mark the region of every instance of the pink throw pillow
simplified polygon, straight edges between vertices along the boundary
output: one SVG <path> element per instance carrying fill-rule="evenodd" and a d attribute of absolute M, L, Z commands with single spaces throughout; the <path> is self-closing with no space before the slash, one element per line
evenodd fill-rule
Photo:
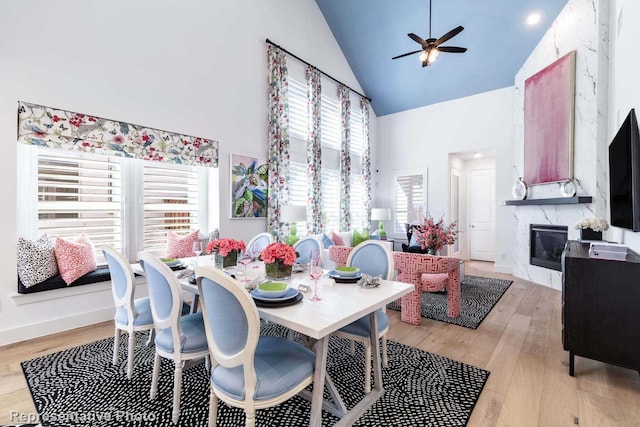
<path fill-rule="evenodd" d="M 338 246 L 345 246 L 345 242 L 344 242 L 343 238 L 334 232 L 331 232 L 331 234 L 330 239 Z"/>
<path fill-rule="evenodd" d="M 193 243 L 199 240 L 199 230 L 194 231 L 183 237 L 170 230 L 167 232 L 167 247 L 166 256 L 170 258 L 181 258 L 194 256 L 193 249 Z"/>
<path fill-rule="evenodd" d="M 57 238 L 55 244 L 54 253 L 60 274 L 65 283 L 70 284 L 82 276 L 97 269 L 97 263 L 93 244 L 83 232 L 79 237 L 73 241 Z"/>

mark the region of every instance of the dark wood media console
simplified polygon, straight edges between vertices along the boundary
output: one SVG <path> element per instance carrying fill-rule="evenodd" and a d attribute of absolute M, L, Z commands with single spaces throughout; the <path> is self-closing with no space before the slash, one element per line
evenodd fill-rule
<path fill-rule="evenodd" d="M 574 376 L 574 356 L 580 356 L 640 371 L 640 255 L 629 250 L 625 261 L 618 261 L 589 258 L 589 244 L 569 240 L 562 255 L 562 334 L 564 350 L 569 351 L 569 375 Z"/>

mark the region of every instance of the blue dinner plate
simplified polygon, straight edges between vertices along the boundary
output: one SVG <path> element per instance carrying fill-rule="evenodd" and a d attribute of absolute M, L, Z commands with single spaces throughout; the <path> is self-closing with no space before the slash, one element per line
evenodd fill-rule
<path fill-rule="evenodd" d="M 264 296 L 254 289 L 250 293 L 253 298 L 257 300 L 264 301 L 285 301 L 294 298 L 298 295 L 299 291 L 293 288 L 289 288 L 283 296 L 275 298 L 269 297 Z"/>
<path fill-rule="evenodd" d="M 342 279 L 359 279 L 362 277 L 362 273 L 360 272 L 354 275 L 354 274 L 347 275 L 341 274 L 341 273 L 334 270 L 331 270 L 328 274 L 328 276 L 335 279 L 335 278 Z"/>

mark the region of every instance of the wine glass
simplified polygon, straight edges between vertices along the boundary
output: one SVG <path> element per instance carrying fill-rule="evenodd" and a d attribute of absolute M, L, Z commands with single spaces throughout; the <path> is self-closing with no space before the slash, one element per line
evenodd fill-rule
<path fill-rule="evenodd" d="M 195 255 L 195 265 L 197 268 L 198 264 L 199 255 L 203 252 L 201 243 L 198 239 L 198 241 L 194 241 L 192 245 L 192 251 Z"/>
<path fill-rule="evenodd" d="M 242 264 L 244 269 L 243 274 L 243 282 L 246 283 L 248 282 L 247 273 L 247 265 L 251 263 L 253 259 L 251 255 L 248 251 L 242 251 L 238 259 L 238 263 Z"/>
<path fill-rule="evenodd" d="M 314 293 L 310 300 L 315 301 L 319 301 L 323 299 L 317 294 L 317 283 L 319 279 L 323 276 L 322 259 L 319 250 L 313 249 L 310 254 L 310 264 L 309 271 L 310 277 L 314 282 Z"/>

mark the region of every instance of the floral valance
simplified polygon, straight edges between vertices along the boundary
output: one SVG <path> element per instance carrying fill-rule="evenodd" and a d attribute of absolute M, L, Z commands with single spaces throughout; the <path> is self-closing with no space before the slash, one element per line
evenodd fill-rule
<path fill-rule="evenodd" d="M 18 141 L 30 145 L 112 155 L 179 164 L 218 167 L 218 141 L 185 135 L 142 126 L 23 102 L 18 102 Z"/>

